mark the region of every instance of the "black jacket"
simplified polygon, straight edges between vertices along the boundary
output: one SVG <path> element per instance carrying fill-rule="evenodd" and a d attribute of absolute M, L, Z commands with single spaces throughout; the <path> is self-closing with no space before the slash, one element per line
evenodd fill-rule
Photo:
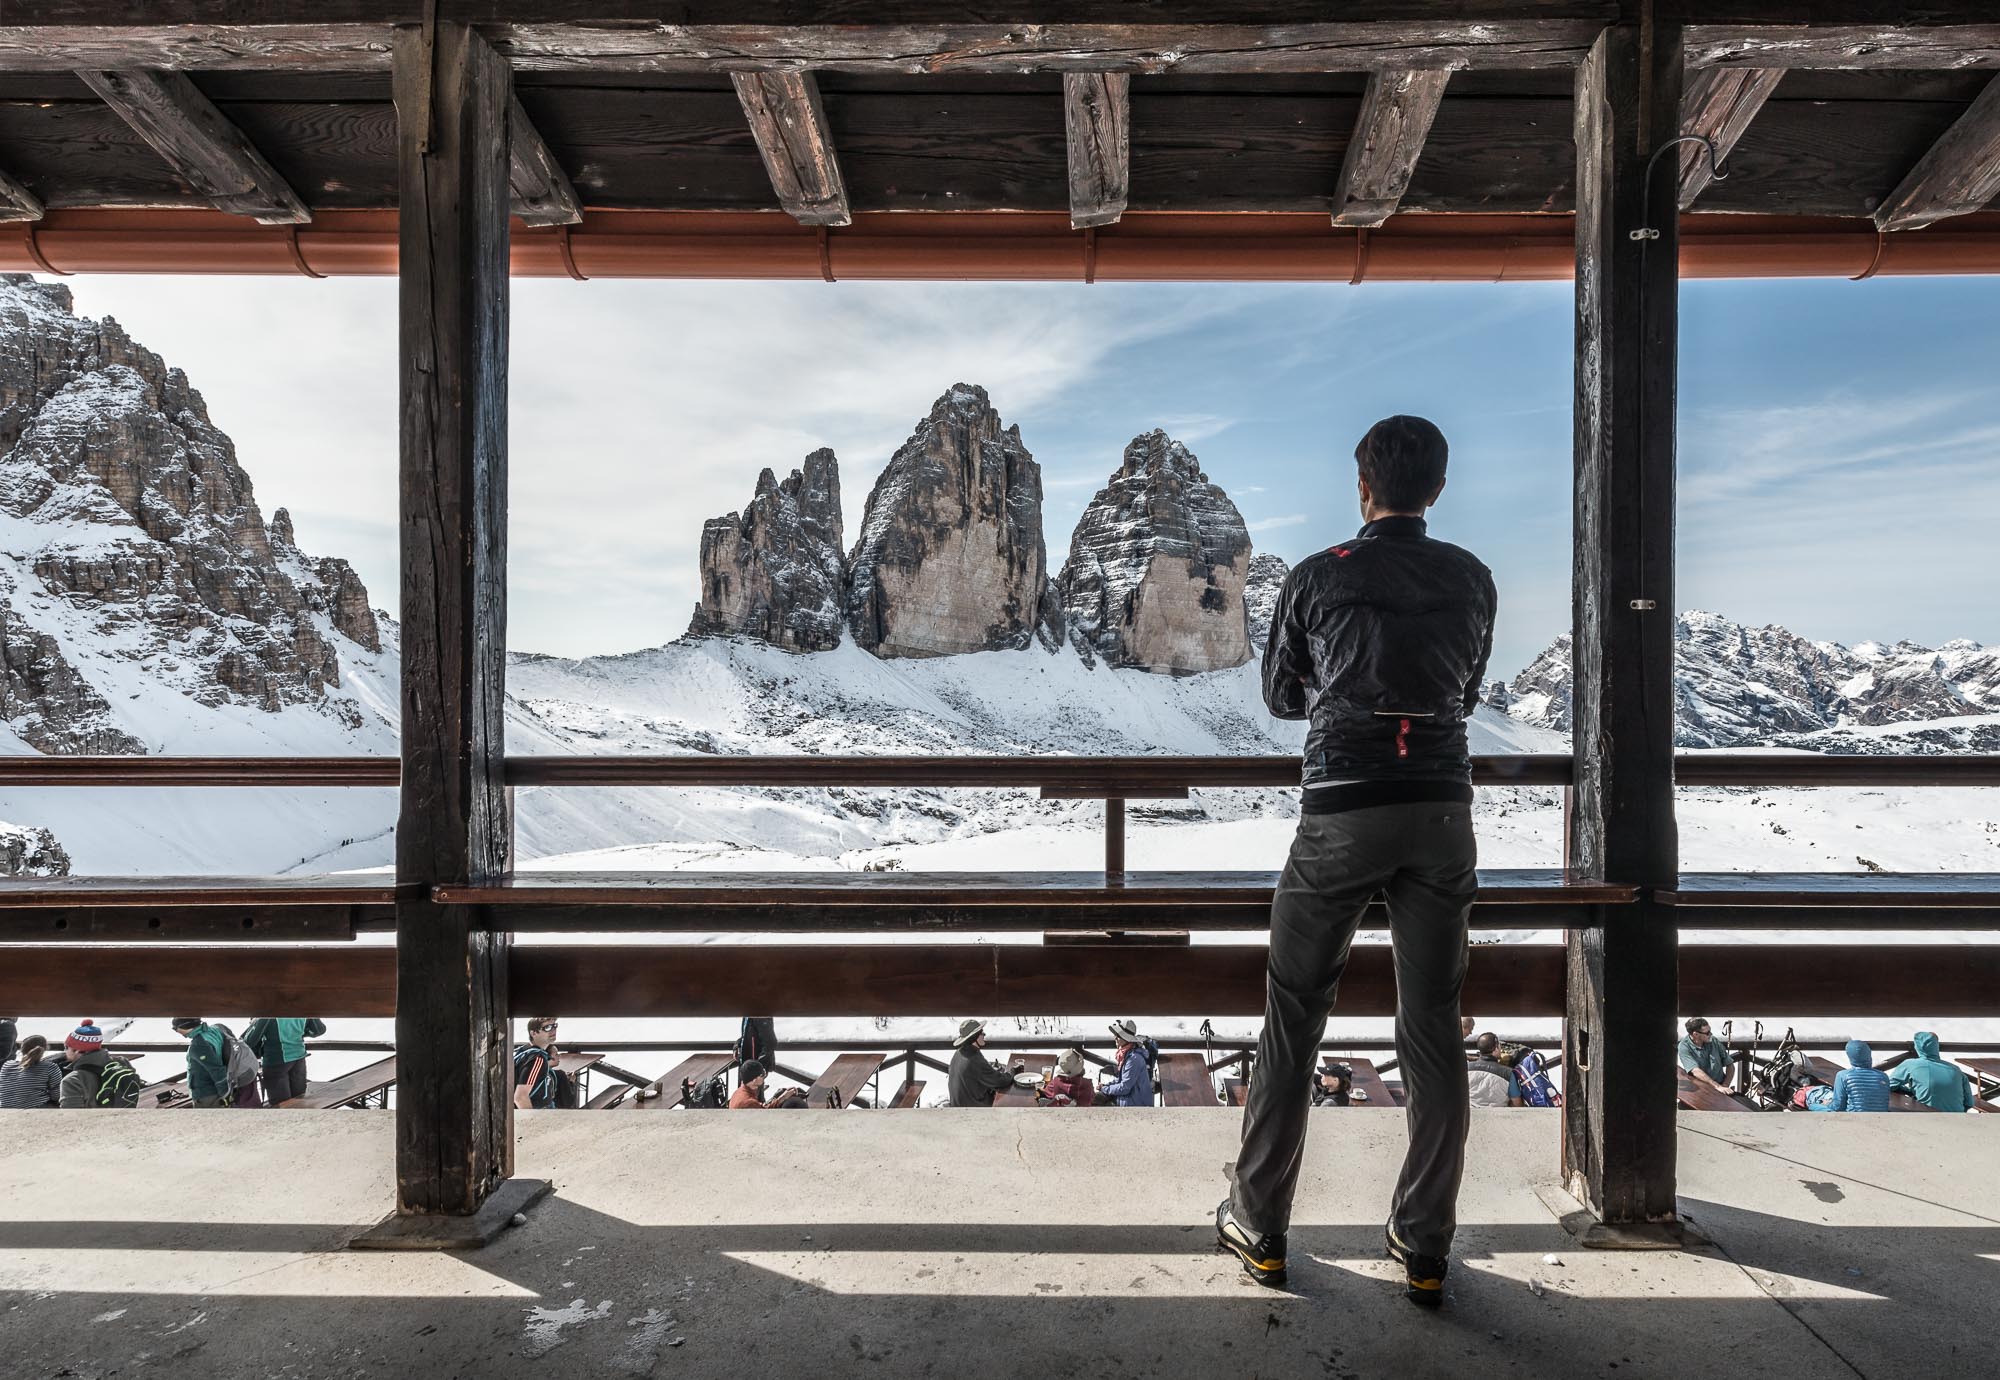
<path fill-rule="evenodd" d="M 1302 770 L 1304 782 L 1470 780 L 1465 722 L 1477 703 L 1491 648 L 1497 594 L 1489 570 L 1460 547 L 1429 538 L 1422 517 L 1394 516 L 1371 521 L 1355 538 L 1313 555 L 1292 570 L 1280 592 L 1262 665 L 1266 706 L 1279 718 L 1310 720 Z"/>
<path fill-rule="evenodd" d="M 992 1062 L 978 1049 L 969 1043 L 956 1049 L 951 1061 L 948 1077 L 949 1104 L 953 1106 L 992 1106 L 998 1093 L 1013 1086 L 1014 1076 L 1008 1069 Z"/>

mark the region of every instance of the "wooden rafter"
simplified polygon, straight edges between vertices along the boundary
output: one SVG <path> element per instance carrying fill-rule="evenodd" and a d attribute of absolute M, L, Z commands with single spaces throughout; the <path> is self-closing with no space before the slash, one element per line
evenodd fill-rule
<path fill-rule="evenodd" d="M 1707 68 L 1689 74 L 1683 94 L 1681 133 L 1708 138 L 1714 144 L 1716 161 L 1725 162 L 1784 74 L 1782 69 L 1730 68 Z M 1713 180 L 1709 155 L 1700 145 L 1686 144 L 1679 146 L 1678 207 L 1687 210 Z"/>
<path fill-rule="evenodd" d="M 2000 194 L 2000 78 L 1991 79 L 1968 109 L 1934 144 L 1873 216 L 1878 229 L 1887 231 L 1917 228 L 1944 218 L 1977 211 Z"/>
<path fill-rule="evenodd" d="M 45 212 L 41 200 L 14 178 L 0 170 L 0 222 L 23 222 L 40 220 Z"/>
<path fill-rule="evenodd" d="M 810 72 L 789 71 L 733 72 L 732 80 L 781 207 L 804 225 L 845 226 L 853 220 L 816 80 Z"/>
<path fill-rule="evenodd" d="M 1129 75 L 1117 73 L 1064 73 L 1064 106 L 1071 224 L 1078 229 L 1114 224 L 1123 214 L 1129 197 L 1130 165 Z"/>
<path fill-rule="evenodd" d="M 1425 69 L 1370 73 L 1356 124 L 1341 166 L 1333 198 L 1333 224 L 1345 227 L 1379 226 L 1395 212 L 1407 188 L 1451 75 L 1446 70 Z"/>
<path fill-rule="evenodd" d="M 302 223 L 312 218 L 304 203 L 236 125 L 211 103 L 183 72 L 135 70 L 83 71 L 76 74 L 196 191 L 220 210 L 247 216 L 267 224 Z"/>
<path fill-rule="evenodd" d="M 1876 24 L 1790 24 L 1741 23 L 1693 25 L 1686 30 L 1686 61 L 1690 71 L 1718 64 L 1759 68 L 1845 69 L 1849 70 L 2000 68 L 2000 22 L 1993 21 L 1990 5 L 1982 13 L 1974 6 L 1966 6 L 1965 18 L 1984 22 L 1944 23 L 1885 22 Z"/>
<path fill-rule="evenodd" d="M 510 163 L 510 184 L 514 214 L 529 226 L 571 225 L 581 220 L 581 205 L 574 187 L 516 96 L 511 103 L 509 117 Z"/>

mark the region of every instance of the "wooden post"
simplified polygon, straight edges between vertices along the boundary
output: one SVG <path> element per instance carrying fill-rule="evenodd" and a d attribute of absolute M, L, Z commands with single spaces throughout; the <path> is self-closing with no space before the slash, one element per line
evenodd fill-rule
<path fill-rule="evenodd" d="M 463 1244 L 468 1224 L 513 1171 L 506 935 L 487 932 L 478 907 L 435 905 L 428 889 L 439 882 L 504 877 L 510 869 L 511 825 L 503 780 L 511 75 L 505 62 L 468 25 L 398 27 L 392 60 L 400 161 L 400 493 L 402 661 L 401 806 L 397 838 L 397 1217 L 386 1226 L 399 1244 Z M 417 1222 L 459 1224 L 442 1238 L 421 1236 Z"/>
<path fill-rule="evenodd" d="M 1673 661 L 1678 159 L 1671 152 L 1647 166 L 1680 126 L 1682 43 L 1678 25 L 1616 25 L 1604 31 L 1579 70 L 1576 86 L 1577 185 L 1574 575 L 1575 798 L 1570 820 L 1569 864 L 1578 877 L 1643 886 L 1672 885 L 1678 866 L 1673 790 Z M 1646 902 L 1612 915 L 1602 929 L 1568 931 L 1564 1165 L 1571 1190 L 1612 1231 L 1654 1236 L 1675 1231 L 1675 1090 L 1673 1048 L 1678 936 L 1670 911 Z"/>

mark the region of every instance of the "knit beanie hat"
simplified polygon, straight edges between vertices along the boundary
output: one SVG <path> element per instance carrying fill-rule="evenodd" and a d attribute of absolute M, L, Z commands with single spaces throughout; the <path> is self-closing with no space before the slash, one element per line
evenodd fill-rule
<path fill-rule="evenodd" d="M 83 1023 L 67 1036 L 65 1042 L 66 1049 L 75 1053 L 87 1053 L 101 1050 L 103 1046 L 103 1033 L 100 1027 L 96 1025 L 93 1018 L 86 1018 Z"/>
<path fill-rule="evenodd" d="M 202 1024 L 200 1018 L 174 1018 L 171 1022 L 172 1028 L 177 1031 L 184 1031 L 196 1029 Z"/>

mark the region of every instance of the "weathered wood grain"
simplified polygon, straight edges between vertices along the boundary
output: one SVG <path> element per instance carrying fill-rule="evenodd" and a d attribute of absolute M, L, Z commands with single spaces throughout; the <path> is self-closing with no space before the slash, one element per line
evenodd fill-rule
<path fill-rule="evenodd" d="M 0 170 L 0 222 L 37 221 L 44 215 L 44 204 L 26 187 L 4 170 Z"/>
<path fill-rule="evenodd" d="M 1648 886 L 1672 885 L 1678 872 L 1674 810 L 1673 571 L 1678 222 L 1669 165 L 1660 166 L 1649 198 L 1647 160 L 1679 132 L 1682 40 L 1677 26 L 1655 25 L 1645 37 L 1628 25 L 1607 29 L 1579 70 L 1574 102 L 1577 151 L 1574 570 L 1574 802 L 1566 857 L 1575 873 L 1592 879 Z M 1671 1220 L 1675 1213 L 1674 1069 L 1659 1047 L 1676 1009 L 1677 936 L 1670 912 L 1641 901 L 1615 925 L 1568 933 L 1564 1161 L 1572 1192 L 1609 1224 Z"/>
<path fill-rule="evenodd" d="M 1712 142 L 1716 161 L 1725 163 L 1784 75 L 1782 69 L 1729 67 L 1705 69 L 1689 74 L 1683 94 L 1681 133 L 1705 138 Z M 1698 145 L 1680 145 L 1678 204 L 1683 211 L 1692 206 L 1714 178 L 1708 150 Z"/>
<path fill-rule="evenodd" d="M 1995 78 L 1908 174 L 1873 216 L 1878 229 L 1888 231 L 1915 229 L 1948 217 L 1980 210 L 2000 192 L 2000 77 Z"/>
<path fill-rule="evenodd" d="M 1763 23 L 1690 25 L 1686 32 L 1686 59 L 1690 71 L 1717 65 L 1794 69 L 1959 69 L 2000 67 L 2000 22 L 1993 22 L 1990 7 L 1981 13 L 1976 2 L 1959 11 L 1960 19 L 1980 19 L 1986 22 L 1922 22 L 1919 16 L 1898 17 L 1886 10 L 1881 23 Z"/>
<path fill-rule="evenodd" d="M 265 224 L 305 223 L 312 218 L 304 203 L 252 143 L 182 72 L 122 69 L 109 71 L 79 70 L 77 75 L 197 192 L 219 210 L 251 217 Z"/>
<path fill-rule="evenodd" d="M 1116 223 L 1127 206 L 1130 184 L 1130 76 L 1122 73 L 1085 72 L 1064 74 L 1064 125 L 1066 140 L 1070 216 L 1073 228 L 1088 228 Z"/>
<path fill-rule="evenodd" d="M 1450 71 L 1433 69 L 1371 72 L 1352 136 L 1346 149 L 1333 194 L 1333 224 L 1347 227 L 1377 227 L 1399 208 L 1445 93 Z"/>
<path fill-rule="evenodd" d="M 732 73 L 732 81 L 781 208 L 804 225 L 845 226 L 852 218 L 832 136 L 815 79 L 810 72 L 763 71 Z"/>
<path fill-rule="evenodd" d="M 529 227 L 573 224 L 581 220 L 581 204 L 567 175 L 517 97 L 509 101 L 510 160 L 510 186 L 512 211 Z"/>
<path fill-rule="evenodd" d="M 404 1060 L 397 1112 L 397 1201 L 404 1214 L 470 1214 L 512 1168 L 506 934 L 489 930 L 475 910 L 433 904 L 430 885 L 497 880 L 510 866 L 512 828 L 502 769 L 504 742 L 510 79 L 506 65 L 476 33 L 459 23 L 398 30 L 394 82 L 400 134 L 400 251 L 401 807 L 396 840 L 396 878 L 408 892 L 398 906 L 396 1039 Z"/>

